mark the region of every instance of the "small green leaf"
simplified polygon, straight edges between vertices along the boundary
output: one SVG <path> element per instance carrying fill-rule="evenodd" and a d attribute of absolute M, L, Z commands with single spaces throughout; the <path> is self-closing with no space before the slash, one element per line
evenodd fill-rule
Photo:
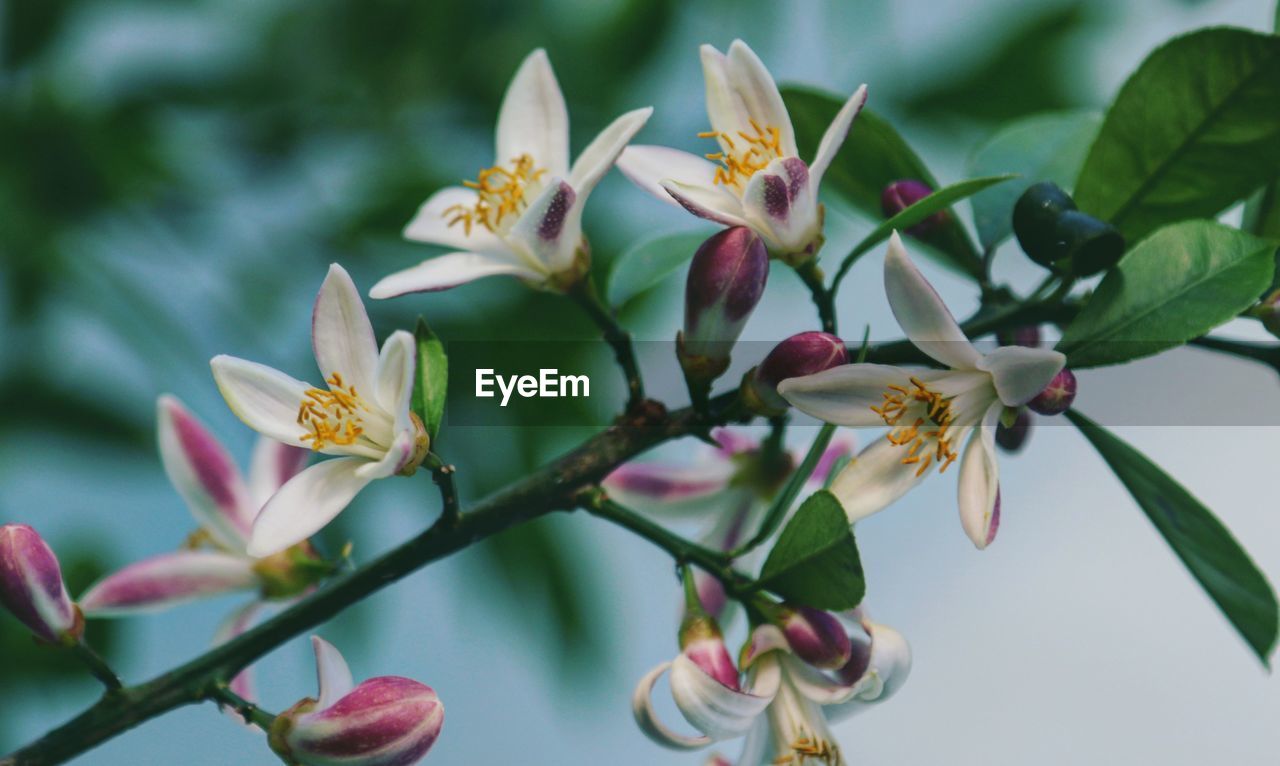
<path fill-rule="evenodd" d="M 1083 415 L 1070 409 L 1066 414 L 1104 459 L 1175 553 L 1265 665 L 1277 640 L 1278 610 L 1275 595 L 1269 583 L 1235 539 L 1209 509 L 1141 453 Z"/>
<path fill-rule="evenodd" d="M 709 235 L 693 233 L 679 233 L 663 235 L 636 243 L 617 257 L 610 272 L 606 294 L 610 306 L 619 307 L 657 285 L 691 259 L 697 249 Z"/>
<path fill-rule="evenodd" d="M 886 186 L 897 180 L 917 179 L 936 189 L 940 185 L 920 158 L 888 121 L 864 108 L 855 120 L 845 141 L 824 177 L 821 185 L 829 191 L 833 191 L 874 220 L 882 220 L 881 195 Z M 843 103 L 843 99 L 811 89 L 787 87 L 782 89 L 784 100 L 792 120 L 801 157 L 811 161 L 821 138 Z M 981 276 L 982 270 L 981 259 L 958 219 L 953 219 L 944 229 L 931 237 L 931 243 L 950 266 L 970 275 Z"/>
<path fill-rule="evenodd" d="M 1276 177 L 1280 169 L 1280 37 L 1233 28 L 1212 28 L 1176 38 L 1152 53 L 1122 87 L 1092 147 L 1077 184 L 1075 199 L 1081 210 L 1112 221 L 1131 242 L 1164 224 L 1190 218 L 1212 217 Z"/>
<path fill-rule="evenodd" d="M 758 583 L 759 587 L 790 601 L 822 609 L 846 609 L 856 607 L 862 600 L 865 593 L 865 582 L 856 542 L 843 509 L 835 496 L 823 489 L 806 499 L 781 534 L 766 560 Z"/>
<path fill-rule="evenodd" d="M 902 230 L 914 225 L 957 202 L 991 187 L 1013 179 L 1014 175 L 1001 175 L 963 181 L 943 188 L 916 202 L 880 224 L 871 232 L 844 258 L 832 283 L 838 284 L 857 259 L 888 238 L 895 229 Z"/>
<path fill-rule="evenodd" d="M 412 400 L 412 410 L 422 420 L 433 447 L 443 419 L 448 379 L 448 362 L 442 341 L 434 333 L 423 318 L 419 317 L 415 331 L 416 361 L 416 370 Z"/>
<path fill-rule="evenodd" d="M 1207 221 L 1187 221 L 1162 228 L 1134 247 L 1101 282 L 1093 295 L 1065 332 L 1057 348 L 1068 356 L 1070 366 L 1078 368 L 1114 364 L 1153 354 L 1185 343 L 1238 316 L 1272 283 L 1275 245 L 1230 227 Z"/>
<path fill-rule="evenodd" d="M 984 248 L 992 249 L 1011 234 L 1012 209 L 1017 200 L 1030 185 L 1042 181 L 1051 181 L 1070 192 L 1103 120 L 1097 112 L 1056 112 L 1031 116 L 1006 125 L 975 151 L 969 162 L 968 171 L 971 176 L 985 176 L 1000 173 L 1017 173 L 1021 179 L 975 194 L 971 202 L 979 240 Z"/>

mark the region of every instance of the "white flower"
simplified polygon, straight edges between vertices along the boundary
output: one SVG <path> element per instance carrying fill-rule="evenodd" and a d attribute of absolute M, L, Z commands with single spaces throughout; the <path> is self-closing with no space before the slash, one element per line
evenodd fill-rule
<path fill-rule="evenodd" d="M 278 441 L 341 457 L 315 464 L 288 481 L 268 501 L 254 521 L 247 548 L 249 555 L 265 556 L 284 549 L 314 534 L 343 510 L 360 490 L 373 480 L 413 472 L 427 455 L 428 438 L 420 420 L 409 411 L 415 365 L 413 336 L 401 330 L 390 335 L 379 353 L 373 330 L 355 285 L 345 270 L 334 263 L 316 298 L 312 325 L 314 354 L 327 387 L 316 387 L 266 366 L 228 356 L 216 356 L 211 363 L 216 382 L 231 409 L 250 427 Z"/>
<path fill-rule="evenodd" d="M 823 212 L 818 200 L 818 187 L 866 99 L 866 85 L 860 86 L 839 111 L 823 137 L 810 164 L 799 158 L 792 123 L 774 80 L 755 53 L 741 40 L 733 41 L 726 56 L 710 45 L 702 45 L 701 55 L 706 86 L 707 111 L 712 130 L 698 136 L 717 140 L 720 150 L 701 157 L 678 150 L 655 146 L 629 146 L 618 159 L 618 168 L 644 190 L 665 201 L 677 203 L 694 214 L 727 226 L 749 226 L 763 237 L 774 255 L 798 261 L 814 255 L 822 243 Z"/>
<path fill-rule="evenodd" d="M 429 197 L 403 232 L 406 238 L 456 250 L 382 279 L 369 292 L 374 299 L 389 298 L 416 292 L 443 290 L 487 276 L 508 274 L 545 289 L 568 289 L 589 267 L 589 250 L 581 232 L 581 213 L 590 193 L 651 114 L 651 107 L 624 113 L 600 133 L 570 167 L 568 118 L 565 102 L 545 51 L 538 49 L 525 59 L 507 90 L 497 121 L 495 165 L 480 171 L 476 180 L 459 187 L 447 187 Z"/>
<path fill-rule="evenodd" d="M 875 364 L 853 364 L 836 367 L 813 375 L 782 381 L 777 391 L 795 407 L 826 422 L 846 426 L 890 425 L 891 431 L 865 449 L 837 477 L 830 488 L 840 500 L 851 523 L 883 509 L 919 483 L 936 465 L 940 473 L 959 459 L 959 508 L 963 529 L 980 550 L 995 538 L 1000 518 L 1000 499 L 994 433 L 1003 409 L 1023 405 L 1041 391 L 1065 365 L 1065 356 L 1053 350 L 1015 346 L 1000 347 L 984 355 L 971 344 L 935 291 L 909 259 L 896 231 L 891 237 L 884 269 L 885 288 L 892 311 L 909 340 L 922 352 L 949 369 L 912 372 L 897 367 Z"/>

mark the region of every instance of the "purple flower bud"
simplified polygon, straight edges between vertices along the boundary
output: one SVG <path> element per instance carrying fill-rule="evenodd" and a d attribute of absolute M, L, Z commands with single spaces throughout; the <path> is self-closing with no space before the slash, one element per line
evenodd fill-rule
<path fill-rule="evenodd" d="M 733 227 L 713 235 L 701 245 L 693 257 L 687 280 L 684 330 L 679 339 L 679 356 L 687 377 L 703 381 L 710 381 L 722 374 L 729 362 L 729 352 L 763 293 L 769 269 L 767 249 L 759 236 L 746 227 Z"/>
<path fill-rule="evenodd" d="M 724 686 L 735 691 L 740 691 L 739 673 L 725 645 L 722 634 L 716 621 L 704 613 L 688 613 L 682 622 L 679 637 L 682 654 L 701 670 Z"/>
<path fill-rule="evenodd" d="M 67 593 L 56 556 L 42 538 L 29 526 L 22 524 L 6 524 L 0 528 L 0 603 L 41 639 L 53 643 L 73 644 L 83 635 L 84 621 L 79 610 L 71 601 Z"/>
<path fill-rule="evenodd" d="M 1001 346 L 1019 346 L 1035 348 L 1040 346 L 1041 337 L 1038 325 L 1026 325 L 1007 332 L 997 334 L 998 341 Z"/>
<path fill-rule="evenodd" d="M 847 631 L 835 616 L 824 611 L 804 606 L 784 606 L 779 624 L 791 649 L 798 657 L 814 667 L 825 669 L 838 669 L 845 665 L 851 658 L 852 645 Z"/>
<path fill-rule="evenodd" d="M 814 374 L 848 362 L 848 355 L 843 341 L 834 335 L 816 331 L 810 331 L 793 335 L 775 346 L 755 370 L 751 378 L 751 391 L 771 414 L 785 411 L 789 404 L 775 390 L 782 380 Z"/>
<path fill-rule="evenodd" d="M 1048 385 L 1026 405 L 1033 411 L 1046 416 L 1058 415 L 1070 408 L 1077 393 L 1077 381 L 1073 373 L 1065 367 L 1052 379 Z"/>
<path fill-rule="evenodd" d="M 891 218 L 917 202 L 931 195 L 934 190 L 924 182 L 913 179 L 902 179 L 893 182 L 884 188 L 881 198 L 882 212 L 886 218 Z M 905 229 L 906 232 L 918 238 L 924 238 L 945 225 L 947 218 L 947 211 L 940 211 Z"/>
<path fill-rule="evenodd" d="M 1029 413 L 1020 409 L 1012 425 L 1007 426 L 1002 422 L 998 423 L 995 435 L 996 444 L 1004 451 L 1010 453 L 1016 453 L 1024 447 L 1032 429 L 1032 419 Z"/>

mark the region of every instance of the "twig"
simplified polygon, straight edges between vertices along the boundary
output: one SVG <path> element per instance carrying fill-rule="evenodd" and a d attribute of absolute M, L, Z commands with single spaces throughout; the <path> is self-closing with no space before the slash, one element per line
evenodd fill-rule
<path fill-rule="evenodd" d="M 207 698 L 232 709 L 240 715 L 244 720 L 257 726 L 264 731 L 268 731 L 277 716 L 266 711 L 235 693 L 224 682 L 214 683 L 207 694 Z"/>
<path fill-rule="evenodd" d="M 123 685 L 117 674 L 113 671 L 103 658 L 84 642 L 80 640 L 70 648 L 80 661 L 88 668 L 89 672 L 105 686 L 108 692 L 115 692 L 121 689 Z"/>
<path fill-rule="evenodd" d="M 601 330 L 604 338 L 613 349 L 616 360 L 624 375 L 628 389 L 627 412 L 633 412 L 639 409 L 645 398 L 643 382 L 634 352 L 631 336 L 617 321 L 613 313 L 601 300 L 592 279 L 589 277 L 579 281 L 568 293 L 584 310 Z"/>
<path fill-rule="evenodd" d="M 795 272 L 809 289 L 811 294 L 813 303 L 817 309 L 824 333 L 836 334 L 836 319 L 834 307 L 834 291 L 829 291 L 824 284 L 824 276 L 818 267 L 815 259 L 810 259 L 795 267 Z"/>

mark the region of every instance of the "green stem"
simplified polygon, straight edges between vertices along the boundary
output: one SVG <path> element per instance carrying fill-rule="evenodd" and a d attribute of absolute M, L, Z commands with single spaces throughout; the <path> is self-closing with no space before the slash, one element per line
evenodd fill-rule
<path fill-rule="evenodd" d="M 80 641 L 71 646 L 71 650 L 86 667 L 92 675 L 104 685 L 108 692 L 115 692 L 120 690 L 123 685 L 117 674 L 113 671 L 103 658 L 84 642 Z"/>
<path fill-rule="evenodd" d="M 810 259 L 795 267 L 795 271 L 810 291 L 814 305 L 817 309 L 824 333 L 836 334 L 836 319 L 834 307 L 834 290 L 828 291 L 824 284 L 824 277 L 817 265 L 816 259 Z"/>
<path fill-rule="evenodd" d="M 816 466 L 834 434 L 836 426 L 824 423 L 801 464 L 792 474 L 767 511 L 756 534 L 748 541 L 731 552 L 729 558 L 736 558 L 754 549 L 764 542 L 775 532 Z"/>
<path fill-rule="evenodd" d="M 628 389 L 627 412 L 634 412 L 638 410 L 645 399 L 644 387 L 638 364 L 635 357 L 631 336 L 617 321 L 613 313 L 600 298 L 593 279 L 588 276 L 577 283 L 568 293 L 583 309 L 601 330 L 605 340 L 613 349 L 616 360 L 624 376 Z"/>
<path fill-rule="evenodd" d="M 225 683 L 217 683 L 209 690 L 208 698 L 234 710 L 247 721 L 257 726 L 264 731 L 268 731 L 274 723 L 276 716 L 264 710 L 253 703 L 241 697 L 233 691 Z"/>

